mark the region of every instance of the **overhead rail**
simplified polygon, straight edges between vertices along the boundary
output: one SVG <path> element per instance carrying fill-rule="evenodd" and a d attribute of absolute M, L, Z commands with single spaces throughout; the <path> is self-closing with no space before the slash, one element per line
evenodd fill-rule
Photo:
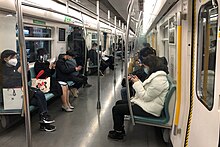
<path fill-rule="evenodd" d="M 71 2 L 82 8 L 96 16 L 97 16 L 97 13 L 96 13 L 84 6 L 78 2 L 72 0 L 68 0 Z M 107 21 L 108 23 L 108 19 L 107 19 L 100 17 L 101 19 L 105 20 L 106 22 L 103 21 L 99 20 L 102 22 L 108 24 L 106 23 Z M 114 27 L 114 24 L 110 21 L 109 21 L 112 27 Z M 122 29 L 119 27 L 117 27 L 117 29 Z M 90 15 L 88 14 L 84 12 L 86 15 Z"/>
<path fill-rule="evenodd" d="M 78 2 L 76 2 L 71 0 L 69 1 L 84 9 L 90 12 L 91 14 L 92 12 L 92 15 L 88 13 L 84 12 L 81 13 L 84 14 L 93 18 L 96 19 L 97 15 L 96 13 L 84 6 Z M 106 24 L 107 26 L 109 21 L 111 27 L 114 27 L 114 24 L 110 21 L 107 20 L 107 19 L 100 17 L 101 18 L 100 21 L 101 22 Z M 82 12 L 78 8 L 74 8 L 73 6 L 69 5 L 70 8 L 79 12 Z M 57 0 L 51 0 L 54 1 L 60 4 L 65 5 L 66 5 L 66 4 Z M 116 28 L 121 31 L 123 30 L 119 27 Z"/>
<path fill-rule="evenodd" d="M 80 7 L 91 13 L 92 13 L 92 15 L 88 13 L 84 12 L 83 11 L 82 13 L 91 17 L 95 19 L 96 19 L 97 15 L 97 13 L 96 13 L 84 6 L 78 2 L 71 0 L 68 2 L 73 2 L 71 3 L 75 4 Z M 108 20 L 107 19 L 100 17 L 101 18 L 100 21 L 101 22 L 106 23 L 104 24 L 108 24 Z M 69 7 L 79 12 L 82 12 L 80 11 L 79 10 L 79 9 L 72 7 L 74 6 L 69 5 Z M 51 0 L 54 1 L 60 4 L 65 5 L 66 5 L 66 4 L 57 0 Z M 110 21 L 109 20 L 111 27 L 114 27 L 114 24 Z M 121 28 L 119 27 L 116 28 L 119 30 L 121 30 Z M 94 15 L 96 16 L 93 16 Z M 102 19 L 104 20 L 101 20 Z"/>
<path fill-rule="evenodd" d="M 39 6 L 27 3 L 23 2 L 21 4 L 25 6 L 31 7 L 43 10 L 56 13 L 66 16 L 73 18 L 80 21 L 81 23 L 82 21 L 82 20 L 73 16 L 66 13 L 61 13 L 63 12 L 57 11 L 55 10 L 50 8 L 46 8 Z"/>
<path fill-rule="evenodd" d="M 18 41 L 20 52 L 21 69 L 22 69 L 21 75 L 22 75 L 23 94 L 24 106 L 25 121 L 26 135 L 26 142 L 28 147 L 32 147 L 31 132 L 30 116 L 29 103 L 28 84 L 27 69 L 28 64 L 27 63 L 27 58 L 25 41 L 25 37 L 23 31 L 24 33 L 23 16 L 21 6 L 21 0 L 16 0 L 15 2 L 15 6 L 17 14 L 18 32 Z"/>
<path fill-rule="evenodd" d="M 127 24 L 125 36 L 125 75 L 126 85 L 127 95 L 129 108 L 131 119 L 133 125 L 135 125 L 133 113 L 130 99 L 129 81 L 128 80 L 128 51 L 129 35 L 129 28 L 131 19 L 132 7 L 133 9 L 134 0 L 130 0 L 129 4 L 128 5 L 128 11 Z"/>

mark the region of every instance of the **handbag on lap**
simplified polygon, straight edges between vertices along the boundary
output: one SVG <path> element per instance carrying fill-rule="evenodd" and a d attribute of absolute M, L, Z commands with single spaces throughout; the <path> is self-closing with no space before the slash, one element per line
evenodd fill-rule
<path fill-rule="evenodd" d="M 36 78 L 32 78 L 31 81 L 31 87 L 36 88 L 40 90 L 44 93 L 46 93 L 50 91 L 50 77 L 49 77 L 45 79 L 39 79 L 39 78 L 44 72 L 44 70 L 42 70 L 37 74 Z"/>

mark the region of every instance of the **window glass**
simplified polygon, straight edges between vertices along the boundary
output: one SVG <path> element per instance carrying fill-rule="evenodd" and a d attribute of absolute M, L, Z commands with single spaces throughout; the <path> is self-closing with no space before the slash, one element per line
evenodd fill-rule
<path fill-rule="evenodd" d="M 218 16 L 218 7 L 213 7 L 211 3 L 212 2 L 210 2 L 201 7 L 199 15 L 198 40 L 197 64 L 197 76 L 196 81 L 197 95 L 200 101 L 210 110 L 212 109 L 214 101 L 214 92 L 215 70 L 216 56 L 217 38 Z"/>
<path fill-rule="evenodd" d="M 37 37 L 46 38 L 51 37 L 51 29 L 46 28 L 34 27 L 28 26 L 24 26 L 24 31 L 25 37 Z M 18 36 L 18 29 L 16 32 L 16 36 Z"/>
<path fill-rule="evenodd" d="M 27 60 L 29 62 L 35 62 L 37 58 L 37 50 L 40 48 L 45 48 L 47 50 L 48 54 L 48 58 L 52 57 L 51 56 L 51 40 L 52 42 L 51 33 L 51 28 L 32 26 L 25 26 L 24 29 L 24 33 L 26 38 L 25 39 L 26 44 Z M 19 52 L 18 40 L 17 43 L 17 52 Z M 16 31 L 16 35 L 18 35 L 18 31 Z"/>

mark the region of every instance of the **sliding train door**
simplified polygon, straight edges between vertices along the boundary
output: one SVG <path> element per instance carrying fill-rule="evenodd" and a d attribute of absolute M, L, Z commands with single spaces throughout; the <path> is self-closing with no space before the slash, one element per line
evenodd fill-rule
<path fill-rule="evenodd" d="M 217 64 L 220 64 L 219 39 L 220 39 L 219 22 L 219 10 L 218 6 L 219 2 L 212 0 L 213 1 L 205 0 L 194 0 L 194 23 L 193 40 L 192 65 L 191 96 L 191 104 L 188 123 L 188 127 L 187 134 L 185 142 L 185 146 L 194 147 L 217 147 L 219 139 L 219 116 L 218 111 L 219 107 L 220 81 L 220 66 Z"/>

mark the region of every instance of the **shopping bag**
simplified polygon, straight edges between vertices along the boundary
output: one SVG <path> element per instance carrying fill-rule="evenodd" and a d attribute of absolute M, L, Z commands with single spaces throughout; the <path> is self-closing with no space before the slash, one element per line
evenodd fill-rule
<path fill-rule="evenodd" d="M 49 77 L 45 79 L 41 79 L 33 78 L 31 81 L 31 87 L 36 88 L 40 90 L 45 93 L 49 92 L 50 90 L 50 77 Z"/>
<path fill-rule="evenodd" d="M 22 109 L 23 99 L 23 95 L 22 88 L 3 88 L 3 98 L 4 110 L 18 109 Z"/>

